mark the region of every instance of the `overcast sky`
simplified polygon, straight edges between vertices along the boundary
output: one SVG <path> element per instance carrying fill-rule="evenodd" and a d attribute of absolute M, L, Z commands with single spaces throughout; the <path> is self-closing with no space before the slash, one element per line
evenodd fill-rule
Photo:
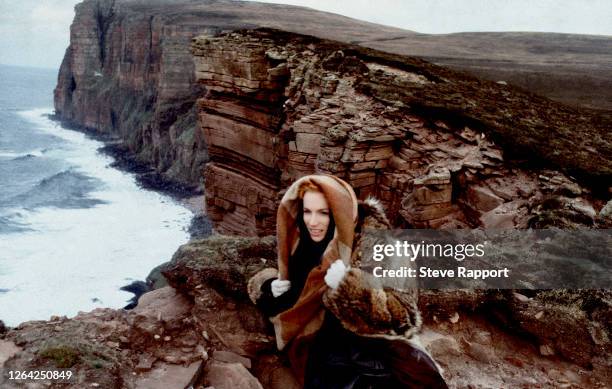
<path fill-rule="evenodd" d="M 394 26 L 424 33 L 447 33 L 467 31 L 532 31 L 608 35 L 612 36 L 612 0 L 380 0 L 376 1 L 354 0 L 299 0 L 277 1 L 260 0 L 266 2 L 300 5 L 336 13 L 372 22 Z M 79 0 L 0 0 L 0 64 L 6 64 L 58 68 L 69 41 L 69 27 L 74 15 L 74 6 Z"/>

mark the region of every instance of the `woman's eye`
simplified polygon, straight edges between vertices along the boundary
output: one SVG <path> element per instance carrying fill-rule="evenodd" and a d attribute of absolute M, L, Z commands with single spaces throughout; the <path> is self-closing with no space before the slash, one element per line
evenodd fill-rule
<path fill-rule="evenodd" d="M 304 214 L 308 214 L 312 212 L 309 210 L 304 210 Z"/>
<path fill-rule="evenodd" d="M 325 210 L 326 211 L 322 211 L 320 212 L 324 215 L 328 215 L 329 213 L 329 211 Z"/>

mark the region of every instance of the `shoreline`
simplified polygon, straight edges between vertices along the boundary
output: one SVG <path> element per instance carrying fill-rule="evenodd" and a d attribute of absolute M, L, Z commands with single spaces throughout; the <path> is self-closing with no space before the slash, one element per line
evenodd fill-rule
<path fill-rule="evenodd" d="M 193 215 L 189 229 L 190 239 L 201 238 L 208 236 L 212 233 L 212 226 L 206 215 L 204 207 L 203 184 L 188 186 L 168 179 L 143 162 L 138 161 L 125 145 L 123 140 L 113 135 L 102 133 L 93 128 L 84 127 L 67 120 L 63 119 L 55 113 L 47 115 L 49 119 L 59 124 L 64 128 L 82 133 L 105 144 L 97 150 L 113 159 L 111 166 L 121 171 L 134 174 L 138 185 L 143 189 L 153 191 L 167 195 L 179 204 L 191 211 Z"/>
<path fill-rule="evenodd" d="M 202 189 L 195 186 L 189 187 L 168 180 L 149 166 L 136 160 L 135 156 L 125 147 L 123 141 L 117 137 L 101 133 L 93 129 L 76 125 L 60 118 L 54 113 L 43 115 L 48 119 L 66 129 L 85 134 L 89 138 L 102 142 L 104 146 L 98 147 L 96 151 L 111 157 L 112 161 L 109 166 L 126 173 L 134 174 L 137 186 L 141 189 L 155 192 L 166 195 L 174 202 L 190 211 L 191 215 L 189 223 L 184 228 L 189 235 L 188 243 L 193 240 L 211 235 L 212 229 L 211 224 L 204 212 L 204 197 Z M 126 284 L 116 289 L 129 292 L 134 294 L 131 300 L 126 300 L 125 306 L 118 308 L 106 307 L 113 309 L 130 309 L 134 308 L 142 294 L 157 289 L 166 285 L 166 281 L 159 271 L 168 263 L 181 245 L 177 243 L 172 255 L 155 266 L 146 268 L 147 276 L 142 280 L 126 281 Z M 8 326 L 0 316 L 0 335 L 27 322 L 45 320 L 50 319 L 28 319 L 20 322 L 13 326 Z M 0 289 L 0 293 L 7 291 Z"/>
<path fill-rule="evenodd" d="M 192 215 L 187 231 L 189 235 L 189 241 L 205 238 L 212 234 L 212 225 L 205 212 L 203 188 L 199 185 L 189 187 L 167 179 L 146 164 L 138 161 L 125 145 L 123 140 L 115 136 L 101 133 L 95 129 L 77 125 L 72 122 L 63 119 L 54 113 L 46 116 L 52 121 L 67 129 L 82 133 L 95 140 L 102 142 L 103 146 L 97 149 L 98 152 L 111 157 L 113 161 L 110 166 L 126 173 L 134 174 L 138 186 L 142 189 L 156 192 L 167 195 L 178 204 L 189 210 Z M 151 269 L 144 280 L 135 280 L 119 288 L 135 295 L 123 309 L 131 309 L 136 306 L 139 298 L 144 293 L 165 286 L 167 283 L 160 271 L 163 266 L 173 259 L 169 258 Z M 181 245 L 177 245 L 177 250 Z"/>

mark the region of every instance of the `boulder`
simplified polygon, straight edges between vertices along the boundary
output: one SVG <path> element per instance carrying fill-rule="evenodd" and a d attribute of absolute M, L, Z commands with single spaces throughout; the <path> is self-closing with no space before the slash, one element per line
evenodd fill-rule
<path fill-rule="evenodd" d="M 251 360 L 238 354 L 234 353 L 230 351 L 219 350 L 215 350 L 212 357 L 215 360 L 219 362 L 232 363 L 239 363 L 243 365 L 246 369 L 251 369 Z"/>
<path fill-rule="evenodd" d="M 195 384 L 199 379 L 203 371 L 203 361 L 197 361 L 186 366 L 173 364 L 162 364 L 156 365 L 153 369 L 142 374 L 134 381 L 134 389 L 157 389 L 180 388 L 187 388 Z"/>
<path fill-rule="evenodd" d="M 229 363 L 213 361 L 214 362 L 209 363 L 206 369 L 206 383 L 216 389 L 233 389 L 237 388 L 252 389 L 263 389 L 263 387 L 259 381 L 240 363 Z"/>
<path fill-rule="evenodd" d="M 602 208 L 599 213 L 599 216 L 602 218 L 612 219 L 612 200 L 609 200 Z"/>
<path fill-rule="evenodd" d="M 21 351 L 21 348 L 17 347 L 13 341 L 7 341 L 0 339 L 0 369 L 3 368 L 5 362 L 16 354 Z"/>
<path fill-rule="evenodd" d="M 184 295 L 180 294 L 172 287 L 167 286 L 141 295 L 138 305 L 132 310 L 135 314 L 149 317 L 153 317 L 159 320 L 169 321 L 180 320 L 190 313 L 193 303 L 187 299 Z"/>
<path fill-rule="evenodd" d="M 492 210 L 496 208 L 500 205 L 504 203 L 503 199 L 493 193 L 488 187 L 480 186 L 469 186 L 467 193 L 467 201 L 470 206 L 476 210 L 483 212 L 487 212 Z"/>

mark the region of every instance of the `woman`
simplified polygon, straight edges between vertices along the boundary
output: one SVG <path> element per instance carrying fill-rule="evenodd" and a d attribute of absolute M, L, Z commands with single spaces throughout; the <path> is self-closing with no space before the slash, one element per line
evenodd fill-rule
<path fill-rule="evenodd" d="M 404 291 L 373 287 L 372 277 L 358 268 L 361 260 L 360 231 L 364 228 L 390 228 L 381 206 L 375 201 L 358 202 L 354 192 L 348 184 L 337 177 L 326 175 L 314 175 L 301 178 L 289 187 L 281 201 L 277 215 L 278 269 L 264 269 L 250 280 L 248 285 L 250 298 L 272 319 L 279 351 L 287 348 L 292 367 L 305 388 L 446 388 L 435 361 L 413 339 L 421 324 L 414 290 Z"/>

